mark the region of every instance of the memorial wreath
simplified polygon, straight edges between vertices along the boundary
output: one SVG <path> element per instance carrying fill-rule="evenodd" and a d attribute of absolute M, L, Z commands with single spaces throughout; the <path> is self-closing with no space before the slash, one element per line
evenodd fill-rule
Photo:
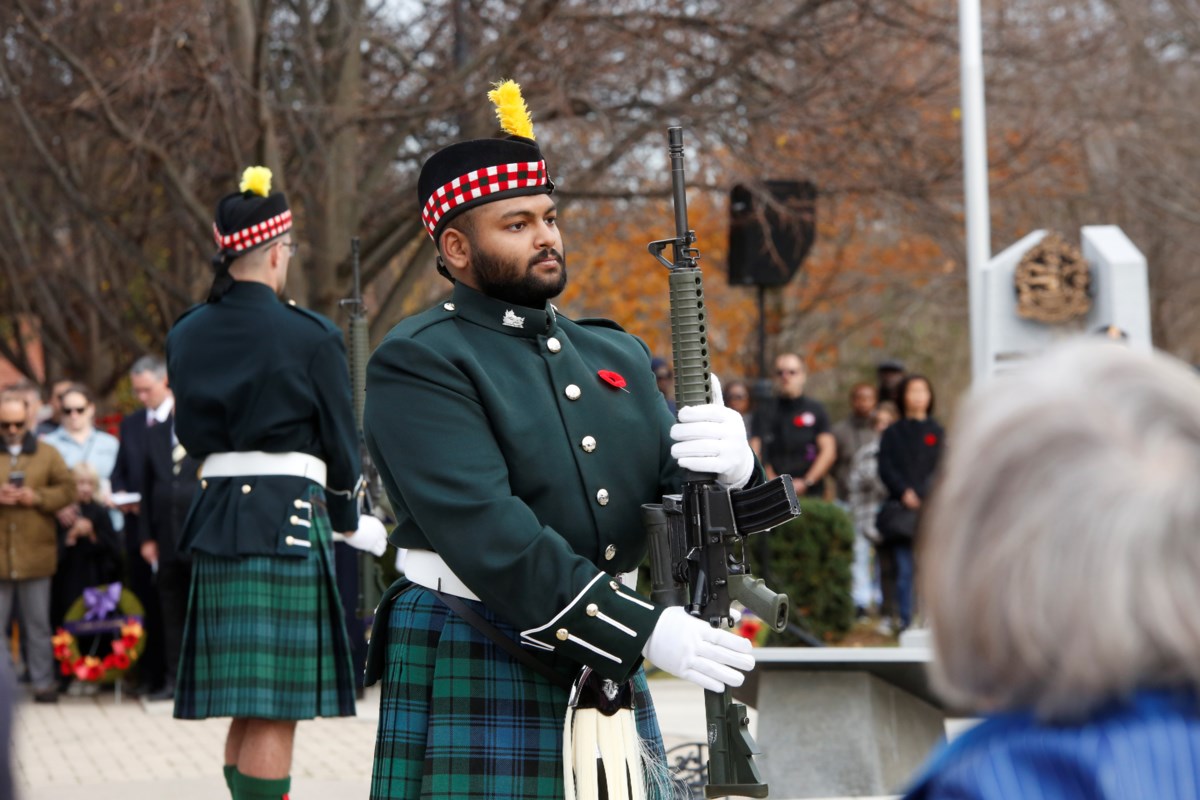
<path fill-rule="evenodd" d="M 62 626 L 58 628 L 52 640 L 54 654 L 59 663 L 62 675 L 71 676 L 88 683 L 111 683 L 124 674 L 141 655 L 145 647 L 145 633 L 142 623 L 144 608 L 136 596 L 118 582 L 86 589 L 67 611 Z M 81 639 L 87 648 L 80 646 Z"/>

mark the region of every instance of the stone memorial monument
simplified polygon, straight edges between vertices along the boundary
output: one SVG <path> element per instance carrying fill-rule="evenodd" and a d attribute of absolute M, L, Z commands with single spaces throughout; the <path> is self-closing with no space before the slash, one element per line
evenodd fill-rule
<path fill-rule="evenodd" d="M 1040 230 L 1029 234 L 990 260 L 983 273 L 984 292 L 986 377 L 997 375 L 1040 353 L 1060 339 L 1084 333 L 1107 335 L 1125 342 L 1129 347 L 1147 352 L 1152 348 L 1146 259 L 1118 226 L 1085 226 L 1081 232 L 1081 246 L 1077 247 L 1058 234 Z"/>

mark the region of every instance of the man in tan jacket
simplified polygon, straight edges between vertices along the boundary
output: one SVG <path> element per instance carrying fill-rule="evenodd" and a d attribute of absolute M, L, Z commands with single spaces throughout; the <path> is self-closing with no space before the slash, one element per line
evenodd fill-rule
<path fill-rule="evenodd" d="M 7 460 L 0 454 L 0 624 L 7 624 L 11 614 L 14 595 L 19 595 L 20 621 L 34 697 L 37 702 L 57 702 L 57 695 L 53 665 L 49 616 L 51 579 L 57 567 L 57 545 L 55 512 L 74 501 L 74 480 L 61 455 L 51 446 L 40 441 L 28 430 L 28 402 L 22 395 L 7 393 L 0 397 L 0 429 L 9 454 Z"/>

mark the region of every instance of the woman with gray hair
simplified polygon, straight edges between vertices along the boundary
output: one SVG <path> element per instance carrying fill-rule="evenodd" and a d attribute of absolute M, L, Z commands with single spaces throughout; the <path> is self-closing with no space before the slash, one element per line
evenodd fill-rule
<path fill-rule="evenodd" d="M 934 684 L 952 706 L 986 713 L 985 721 L 956 739 L 928 767 L 907 798 L 1194 798 L 1200 796 L 1200 503 L 1200 381 L 1187 367 L 1163 355 L 1140 355 L 1110 343 L 1080 342 L 1068 345 L 974 392 L 961 411 L 943 480 L 933 495 L 923 531 L 921 584 L 935 645 Z"/>

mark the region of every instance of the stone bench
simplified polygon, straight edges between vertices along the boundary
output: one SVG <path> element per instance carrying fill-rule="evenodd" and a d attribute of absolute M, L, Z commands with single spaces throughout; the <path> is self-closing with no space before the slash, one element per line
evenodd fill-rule
<path fill-rule="evenodd" d="M 892 648 L 756 648 L 757 665 L 734 696 L 757 710 L 756 740 L 763 752 L 758 762 L 773 797 L 802 798 L 854 797 L 886 795 L 900 791 L 945 735 L 946 712 L 929 687 L 925 671 L 931 655 L 926 647 Z"/>

